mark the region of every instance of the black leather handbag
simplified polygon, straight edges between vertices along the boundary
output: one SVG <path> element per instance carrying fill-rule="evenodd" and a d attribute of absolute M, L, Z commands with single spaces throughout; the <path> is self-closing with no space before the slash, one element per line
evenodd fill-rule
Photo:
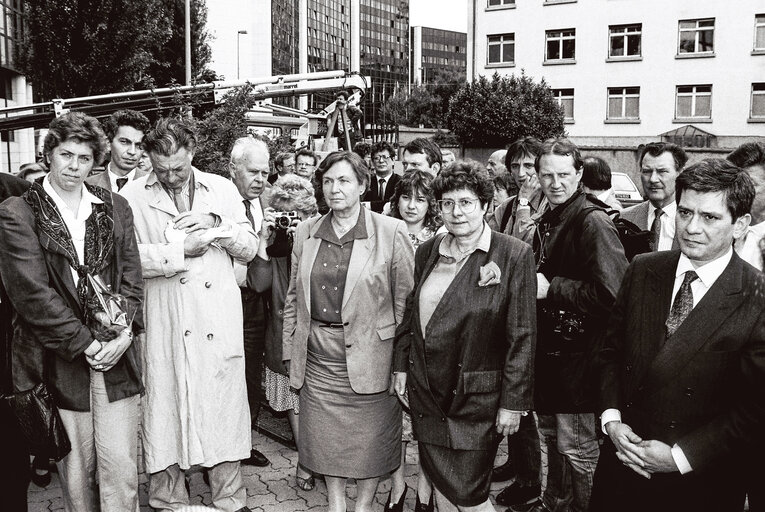
<path fill-rule="evenodd" d="M 43 382 L 39 383 L 32 389 L 4 397 L 17 419 L 21 430 L 24 434 L 29 444 L 30 452 L 34 454 L 43 454 L 58 462 L 71 451 L 71 445 L 57 408 L 54 403 L 52 395 Z"/>

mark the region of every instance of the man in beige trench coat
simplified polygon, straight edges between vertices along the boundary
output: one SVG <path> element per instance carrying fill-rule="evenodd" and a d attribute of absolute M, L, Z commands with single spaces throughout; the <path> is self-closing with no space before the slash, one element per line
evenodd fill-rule
<path fill-rule="evenodd" d="M 146 338 L 144 360 L 144 378 L 146 390 L 142 422 L 146 469 L 150 474 L 149 505 L 160 510 L 175 510 L 187 504 L 189 499 L 184 483 L 184 471 L 195 464 L 208 468 L 213 506 L 227 512 L 248 511 L 239 461 L 248 457 L 251 449 L 250 418 L 245 384 L 241 295 L 234 276 L 232 259 L 245 264 L 256 255 L 257 239 L 245 215 L 237 189 L 229 179 L 199 171 L 191 165 L 196 143 L 194 132 L 178 119 L 161 120 L 143 140 L 153 166 L 151 173 L 126 185 L 121 192 L 135 212 L 135 226 L 145 284 L 145 308 Z"/>

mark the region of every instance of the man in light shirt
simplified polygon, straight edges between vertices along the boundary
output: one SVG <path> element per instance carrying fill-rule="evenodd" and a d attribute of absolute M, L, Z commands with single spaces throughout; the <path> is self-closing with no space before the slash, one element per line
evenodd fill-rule
<path fill-rule="evenodd" d="M 602 430 L 608 435 L 594 479 L 591 511 L 652 511 L 737 512 L 743 509 L 743 472 L 756 462 L 750 452 L 756 439 L 760 438 L 765 408 L 765 276 L 733 253 L 732 242 L 747 230 L 755 190 L 747 174 L 724 159 L 708 159 L 691 166 L 678 176 L 676 230 L 680 250 L 638 255 L 626 273 L 614 307 L 600 357 L 600 405 Z"/>
<path fill-rule="evenodd" d="M 674 242 L 675 234 L 675 216 L 676 212 L 675 193 L 675 181 L 687 162 L 687 156 L 681 147 L 671 143 L 655 142 L 646 145 L 641 152 L 639 162 L 641 173 L 641 178 L 644 194 L 648 197 L 647 201 L 621 211 L 621 217 L 631 222 L 642 229 L 648 230 L 653 233 L 651 245 L 653 251 L 676 249 L 678 245 Z"/>
<path fill-rule="evenodd" d="M 755 188 L 755 196 L 751 211 L 752 221 L 746 233 L 735 242 L 735 250 L 743 259 L 760 270 L 763 270 L 763 255 L 762 240 L 765 235 L 765 143 L 759 142 L 749 142 L 741 145 L 726 157 L 729 161 L 746 172 L 752 180 Z"/>
<path fill-rule="evenodd" d="M 110 146 L 110 160 L 105 169 L 102 173 L 87 178 L 87 182 L 118 193 L 128 182 L 146 175 L 150 171 L 137 169 L 143 153 L 143 138 L 150 128 L 149 120 L 141 113 L 131 110 L 121 110 L 112 114 L 103 124 Z"/>

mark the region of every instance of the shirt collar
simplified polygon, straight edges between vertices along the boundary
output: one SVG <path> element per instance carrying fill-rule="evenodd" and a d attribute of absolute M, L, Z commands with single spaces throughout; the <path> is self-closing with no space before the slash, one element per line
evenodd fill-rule
<path fill-rule="evenodd" d="M 755 225 L 750 225 L 747 230 L 747 232 L 751 232 L 758 236 L 759 238 L 765 237 L 765 221 Z"/>
<path fill-rule="evenodd" d="M 116 180 L 120 178 L 127 178 L 129 181 L 134 179 L 136 172 L 136 168 L 134 168 L 128 173 L 123 176 L 118 175 L 111 170 L 111 162 L 108 162 L 106 170 L 111 182 L 116 184 Z"/>
<path fill-rule="evenodd" d="M 85 212 L 87 212 L 86 219 L 92 210 L 92 204 L 102 204 L 103 201 L 91 193 L 83 183 L 82 188 L 82 197 L 78 212 L 73 212 L 61 196 L 56 191 L 50 183 L 50 176 L 49 174 L 44 177 L 42 184 L 44 191 L 49 195 L 56 205 L 60 212 L 67 211 L 71 212 L 77 219 L 81 219 L 81 215 Z"/>
<path fill-rule="evenodd" d="M 726 253 L 722 256 L 695 269 L 692 263 L 685 255 L 681 253 L 678 263 L 675 275 L 676 279 L 688 271 L 695 271 L 699 278 L 706 288 L 710 288 L 723 272 L 729 263 L 733 255 L 732 245 Z"/>
<path fill-rule="evenodd" d="M 610 188 L 602 192 L 596 196 L 600 201 L 605 202 L 609 197 L 612 191 L 612 188 Z"/>
<path fill-rule="evenodd" d="M 194 186 L 195 190 L 200 188 L 202 186 L 209 191 L 210 187 L 210 181 L 207 175 L 208 173 L 203 172 L 192 166 L 192 171 L 194 179 Z M 154 170 L 152 169 L 146 180 L 145 187 L 149 188 L 156 185 L 161 187 L 162 186 L 158 179 Z M 191 174 L 188 178 L 191 179 Z"/>
<path fill-rule="evenodd" d="M 368 238 L 365 217 L 365 208 L 361 207 L 357 221 L 353 228 L 347 233 L 340 238 L 338 238 L 331 224 L 332 212 L 325 216 L 318 227 L 314 236 L 335 244 L 340 245 L 349 241 L 357 239 L 363 239 Z"/>
<path fill-rule="evenodd" d="M 670 217 L 674 217 L 676 213 L 677 205 L 675 201 L 672 201 L 671 203 L 661 208 L 663 212 Z M 650 215 L 655 215 L 656 207 L 649 203 L 650 209 L 649 208 Z"/>
<path fill-rule="evenodd" d="M 491 229 L 485 221 L 484 221 L 481 234 L 475 246 L 466 252 L 462 252 L 457 249 L 455 242 L 455 237 L 451 233 L 447 233 L 439 246 L 439 255 L 458 261 L 464 259 L 477 250 L 488 252 L 491 244 Z"/>

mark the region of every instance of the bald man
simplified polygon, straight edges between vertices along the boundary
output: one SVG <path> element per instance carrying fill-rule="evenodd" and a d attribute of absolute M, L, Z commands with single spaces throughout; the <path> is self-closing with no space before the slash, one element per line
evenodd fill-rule
<path fill-rule="evenodd" d="M 505 158 L 507 150 L 504 149 L 495 151 L 491 154 L 486 165 L 487 169 L 492 176 L 492 177 L 507 171 L 505 164 Z"/>

